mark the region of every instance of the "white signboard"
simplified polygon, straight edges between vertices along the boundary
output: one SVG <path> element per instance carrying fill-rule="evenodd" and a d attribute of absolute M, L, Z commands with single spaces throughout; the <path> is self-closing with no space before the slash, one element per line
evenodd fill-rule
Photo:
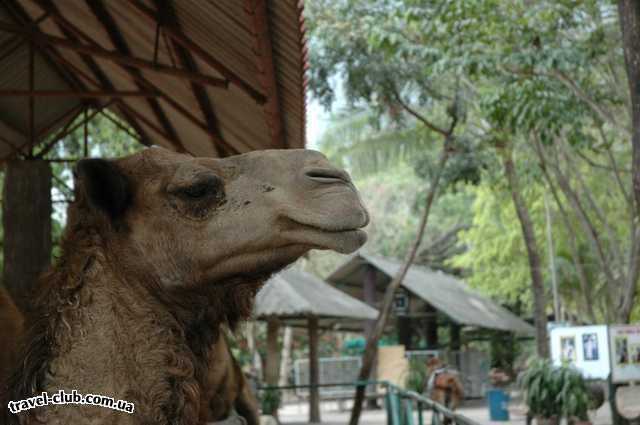
<path fill-rule="evenodd" d="M 565 363 L 569 363 L 573 365 L 582 372 L 586 379 L 607 379 L 610 373 L 611 368 L 607 329 L 607 325 L 598 325 L 596 326 L 584 326 L 560 327 L 551 329 L 551 354 L 554 364 L 559 365 Z"/>
<path fill-rule="evenodd" d="M 640 325 L 612 325 L 609 329 L 609 341 L 611 354 L 612 376 L 612 382 L 617 383 L 636 381 L 640 381 Z"/>

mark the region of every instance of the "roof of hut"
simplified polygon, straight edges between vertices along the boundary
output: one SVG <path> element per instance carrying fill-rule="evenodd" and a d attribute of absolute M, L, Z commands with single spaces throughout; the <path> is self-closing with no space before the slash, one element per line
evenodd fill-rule
<path fill-rule="evenodd" d="M 534 334 L 534 328 L 505 308 L 486 297 L 472 290 L 462 281 L 453 276 L 440 271 L 435 271 L 428 268 L 412 264 L 404 280 L 402 286 L 434 307 L 457 323 L 464 325 L 508 331 L 529 335 Z M 353 287 L 362 287 L 367 267 L 373 266 L 377 270 L 376 277 L 376 286 L 384 288 L 401 268 L 402 264 L 395 260 L 359 252 L 343 264 L 328 277 L 327 281 L 339 285 Z"/>
<path fill-rule="evenodd" d="M 272 277 L 260 291 L 257 295 L 254 310 L 254 316 L 260 318 L 277 317 L 291 325 L 305 325 L 308 317 L 312 316 L 320 318 L 320 325 L 324 327 L 338 326 L 342 323 L 342 328 L 352 326 L 355 321 L 377 319 L 378 311 L 363 302 L 339 290 L 322 280 L 306 272 L 293 269 L 287 269 Z"/>
<path fill-rule="evenodd" d="M 257 149 L 303 147 L 305 143 L 305 73 L 307 62 L 302 2 L 298 0 L 227 0 L 205 1 L 149 0 L 93 0 L 89 1 L 5 0 L 0 3 L 0 160 L 23 154 L 27 155 L 33 145 L 40 145 L 40 150 L 59 138 L 83 111 L 89 110 L 88 116 L 106 108 L 134 130 L 139 141 L 146 145 L 154 144 L 203 156 L 225 156 Z"/>

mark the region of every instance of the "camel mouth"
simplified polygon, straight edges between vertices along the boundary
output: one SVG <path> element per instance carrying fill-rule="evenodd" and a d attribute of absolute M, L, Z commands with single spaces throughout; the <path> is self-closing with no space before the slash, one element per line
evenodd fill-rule
<path fill-rule="evenodd" d="M 290 219 L 287 220 L 293 225 L 291 230 L 283 232 L 286 237 L 291 241 L 309 245 L 317 249 L 324 249 L 333 250 L 345 254 L 351 253 L 355 251 L 365 244 L 367 240 L 367 234 L 362 228 L 368 224 L 368 214 L 364 213 L 365 217 L 358 226 L 341 227 L 327 226 L 317 224 L 303 223 Z"/>

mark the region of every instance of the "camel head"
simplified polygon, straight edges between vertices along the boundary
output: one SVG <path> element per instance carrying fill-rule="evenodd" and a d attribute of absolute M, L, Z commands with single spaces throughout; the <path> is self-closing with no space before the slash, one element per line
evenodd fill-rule
<path fill-rule="evenodd" d="M 150 148 L 131 156 L 116 160 L 88 159 L 80 161 L 76 167 L 76 201 L 69 211 L 70 228 L 93 227 L 98 234 L 112 261 L 133 264 L 143 273 L 157 276 L 163 286 L 174 287 L 209 285 L 250 276 L 267 276 L 294 261 L 311 249 L 329 249 L 344 253 L 352 252 L 364 244 L 367 235 L 360 229 L 368 223 L 368 215 L 348 174 L 332 166 L 321 153 L 308 150 L 276 150 L 258 151 L 222 159 L 194 157 L 175 153 L 159 148 Z"/>

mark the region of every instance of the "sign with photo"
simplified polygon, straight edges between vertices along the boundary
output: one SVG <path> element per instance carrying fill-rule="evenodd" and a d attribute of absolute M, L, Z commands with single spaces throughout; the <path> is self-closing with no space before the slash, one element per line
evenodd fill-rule
<path fill-rule="evenodd" d="M 611 371 L 608 344 L 608 331 L 606 325 L 599 325 L 595 326 L 572 326 L 558 327 L 551 329 L 550 333 L 551 339 L 551 354 L 553 362 L 557 365 L 569 363 L 581 371 L 586 378 L 591 379 L 606 379 Z"/>
<path fill-rule="evenodd" d="M 614 383 L 619 383 L 635 381 L 640 381 L 640 325 L 611 325 L 609 331 L 609 342 L 611 353 L 612 375 L 612 379 Z"/>

